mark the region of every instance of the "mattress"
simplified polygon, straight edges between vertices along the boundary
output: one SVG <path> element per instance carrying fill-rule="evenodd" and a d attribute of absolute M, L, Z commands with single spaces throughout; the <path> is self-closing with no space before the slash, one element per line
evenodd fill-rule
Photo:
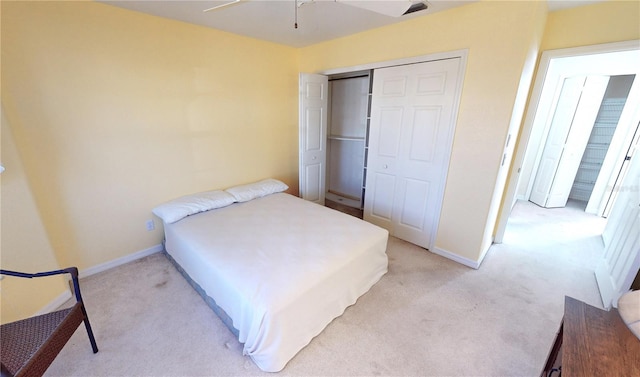
<path fill-rule="evenodd" d="M 285 193 L 278 193 L 190 216 L 172 224 L 165 224 L 165 247 L 167 252 L 188 275 L 231 319 L 239 340 L 244 345 L 243 352 L 250 357 L 260 369 L 270 372 L 281 371 L 288 362 L 333 320 L 365 293 L 387 272 L 388 262 L 386 252 L 388 232 L 384 229 L 356 218 Z"/>

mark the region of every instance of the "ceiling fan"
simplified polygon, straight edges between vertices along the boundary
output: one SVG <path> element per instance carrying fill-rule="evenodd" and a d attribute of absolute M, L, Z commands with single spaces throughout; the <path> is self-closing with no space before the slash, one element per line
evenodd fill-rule
<path fill-rule="evenodd" d="M 428 4 L 427 0 L 392 0 L 386 1 L 340 0 L 295 0 L 296 9 L 305 4 L 309 4 L 318 1 L 331 1 L 379 13 L 387 16 L 398 17 L 419 11 L 427 10 Z M 252 0 L 230 0 L 222 4 L 203 10 L 203 12 L 208 12 L 235 5 Z"/>

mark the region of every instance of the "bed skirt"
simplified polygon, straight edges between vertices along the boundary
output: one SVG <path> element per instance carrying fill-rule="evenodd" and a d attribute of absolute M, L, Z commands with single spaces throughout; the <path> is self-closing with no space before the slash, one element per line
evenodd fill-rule
<path fill-rule="evenodd" d="M 239 335 L 239 331 L 233 325 L 232 319 L 228 315 L 223 309 L 218 306 L 214 299 L 207 295 L 205 291 L 201 288 L 199 284 L 194 281 L 188 274 L 174 259 L 163 247 L 163 253 L 171 262 L 187 281 L 203 299 L 206 303 L 222 321 L 225 325 L 234 335 L 238 339 Z"/>

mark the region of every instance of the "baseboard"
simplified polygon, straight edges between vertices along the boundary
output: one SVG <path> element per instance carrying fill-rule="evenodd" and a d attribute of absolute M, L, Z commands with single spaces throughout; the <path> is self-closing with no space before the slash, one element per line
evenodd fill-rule
<path fill-rule="evenodd" d="M 66 290 L 48 304 L 35 313 L 34 316 L 45 314 L 49 313 L 56 310 L 70 299 L 73 297 L 70 290 Z"/>
<path fill-rule="evenodd" d="M 130 262 L 164 250 L 163 245 L 159 244 L 147 249 L 139 251 L 135 253 L 89 268 L 79 272 L 79 278 L 87 277 Z M 37 315 L 46 314 L 56 310 L 70 299 L 73 297 L 70 289 L 66 290 L 48 304 L 35 313 L 34 316 Z M 70 276 L 65 274 L 64 276 L 67 280 L 71 280 Z"/>
<path fill-rule="evenodd" d="M 436 254 L 464 265 L 472 268 L 477 270 L 480 266 L 480 261 L 477 261 L 462 257 L 446 250 L 435 247 L 431 251 Z"/>
<path fill-rule="evenodd" d="M 83 270 L 79 272 L 79 278 L 84 278 L 110 269 L 119 266 L 164 250 L 163 244 L 159 244 L 154 246 L 114 260 Z"/>

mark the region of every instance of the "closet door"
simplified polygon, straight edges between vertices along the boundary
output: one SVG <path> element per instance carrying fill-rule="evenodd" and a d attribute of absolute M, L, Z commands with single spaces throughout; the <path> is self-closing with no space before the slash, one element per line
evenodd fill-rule
<path fill-rule="evenodd" d="M 365 220 L 386 228 L 392 235 L 426 248 L 432 248 L 439 218 L 455 123 L 459 85 L 460 58 L 429 62 L 374 70 L 368 163 L 366 179 L 367 187 L 364 212 Z"/>
<path fill-rule="evenodd" d="M 327 115 L 328 101 L 328 76 L 302 73 L 300 77 L 299 86 L 299 168 L 299 190 L 301 198 L 323 205 L 325 204 L 326 158 Z"/>
<path fill-rule="evenodd" d="M 582 76 L 566 79 L 562 89 L 550 128 L 534 183 L 530 200 L 534 203 L 547 208 L 565 207 L 567 201 L 600 106 L 609 80 L 609 76 Z"/>

